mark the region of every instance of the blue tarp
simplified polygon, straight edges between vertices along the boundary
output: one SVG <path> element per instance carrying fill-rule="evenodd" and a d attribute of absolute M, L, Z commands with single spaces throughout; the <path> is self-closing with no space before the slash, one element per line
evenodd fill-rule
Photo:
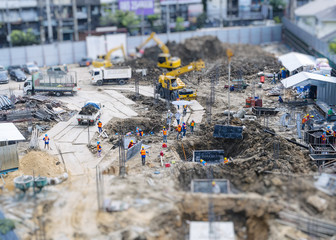
<path fill-rule="evenodd" d="M 100 107 L 95 103 L 90 102 L 88 103 L 83 107 L 87 107 L 85 106 L 91 105 L 98 109 L 100 109 Z"/>
<path fill-rule="evenodd" d="M 8 232 L 4 235 L 0 233 L 0 239 L 3 240 L 18 240 L 18 238 L 14 232 L 15 231 L 10 231 Z M 0 210 L 0 219 L 5 219 L 5 218 L 2 212 Z"/>

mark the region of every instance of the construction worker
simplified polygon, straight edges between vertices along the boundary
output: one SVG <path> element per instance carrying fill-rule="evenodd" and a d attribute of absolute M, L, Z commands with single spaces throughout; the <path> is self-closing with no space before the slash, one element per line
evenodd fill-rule
<path fill-rule="evenodd" d="M 281 96 L 278 96 L 278 99 L 279 103 L 283 103 L 283 100 Z"/>
<path fill-rule="evenodd" d="M 321 135 L 321 142 L 322 144 L 326 144 L 326 139 L 327 141 L 326 136 L 326 132 L 322 132 L 324 133 Z"/>
<path fill-rule="evenodd" d="M 98 158 L 102 156 L 101 155 L 102 148 L 99 141 L 97 141 L 97 156 Z"/>
<path fill-rule="evenodd" d="M 180 122 L 181 115 L 179 111 L 177 111 L 175 115 L 176 120 L 177 122 L 177 126 L 178 124 L 179 126 Z"/>
<path fill-rule="evenodd" d="M 139 129 L 140 128 L 136 127 L 136 135 L 139 136 Z"/>
<path fill-rule="evenodd" d="M 99 118 L 97 125 L 98 125 L 98 132 L 101 133 L 102 131 L 102 123 Z"/>
<path fill-rule="evenodd" d="M 205 161 L 202 159 L 200 159 L 200 163 L 204 166 L 208 165 L 207 164 L 206 161 Z"/>
<path fill-rule="evenodd" d="M 143 130 L 140 129 L 139 131 L 139 135 L 142 137 L 144 133 L 143 134 Z"/>
<path fill-rule="evenodd" d="M 133 140 L 131 140 L 128 146 L 128 150 L 129 149 L 134 146 L 134 144 Z"/>
<path fill-rule="evenodd" d="M 331 120 L 331 118 L 334 114 L 333 110 L 330 106 L 330 108 L 327 113 L 327 122 L 330 122 Z"/>
<path fill-rule="evenodd" d="M 222 191 L 220 191 L 220 187 L 217 185 L 215 181 L 212 181 L 212 191 L 214 194 L 218 194 Z"/>
<path fill-rule="evenodd" d="M 306 122 L 307 122 L 307 120 L 306 116 L 302 118 L 302 130 L 304 130 Z"/>
<path fill-rule="evenodd" d="M 167 143 L 167 131 L 165 127 L 164 125 L 163 129 L 162 133 L 163 131 L 163 142 L 166 143 Z"/>
<path fill-rule="evenodd" d="M 333 131 L 331 129 L 329 125 L 327 128 L 326 134 L 327 132 L 328 135 L 332 135 Z"/>
<path fill-rule="evenodd" d="M 227 164 L 229 161 L 225 156 L 224 160 L 224 164 Z"/>
<path fill-rule="evenodd" d="M 273 79 L 271 83 L 272 84 L 276 84 L 276 73 L 274 71 L 273 75 Z"/>
<path fill-rule="evenodd" d="M 49 143 L 50 139 L 46 133 L 45 136 L 43 139 L 43 140 L 45 143 L 44 148 L 48 147 L 47 148 L 49 151 L 50 147 L 49 149 Z"/>
<path fill-rule="evenodd" d="M 187 112 L 187 105 L 183 105 L 183 116 L 185 116 Z"/>
<path fill-rule="evenodd" d="M 168 110 L 167 115 L 167 120 L 168 130 L 170 130 L 170 127 L 172 118 L 172 114 L 170 110 Z"/>
<path fill-rule="evenodd" d="M 140 152 L 142 161 L 142 165 L 144 166 L 145 164 L 146 152 L 144 148 L 144 146 L 142 146 L 142 148 Z"/>
<path fill-rule="evenodd" d="M 183 138 L 182 133 L 182 126 L 179 124 L 177 128 L 177 141 L 179 138 L 180 133 L 181 135 L 181 140 Z"/>
<path fill-rule="evenodd" d="M 193 119 L 192 122 L 190 124 L 191 133 L 195 132 L 194 131 L 195 126 L 195 122 Z"/>
<path fill-rule="evenodd" d="M 183 137 L 185 137 L 186 135 L 187 128 L 185 123 L 184 121 L 182 125 Z"/>

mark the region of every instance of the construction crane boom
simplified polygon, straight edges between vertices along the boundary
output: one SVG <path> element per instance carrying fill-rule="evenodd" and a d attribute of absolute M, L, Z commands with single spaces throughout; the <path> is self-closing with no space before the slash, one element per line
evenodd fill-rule
<path fill-rule="evenodd" d="M 125 61 L 127 57 L 125 51 L 125 50 L 123 45 L 120 45 L 120 46 L 110 49 L 104 57 L 104 62 L 102 59 L 98 59 L 94 61 L 93 61 L 92 65 L 97 68 L 102 67 L 112 67 L 111 56 L 112 53 L 118 50 L 121 50 L 123 54 L 124 59 Z"/>
<path fill-rule="evenodd" d="M 196 61 L 198 62 L 192 62 L 189 64 L 185 66 L 172 71 L 167 73 L 166 76 L 172 76 L 177 77 L 185 73 L 193 71 L 199 71 L 206 67 L 204 61 L 200 60 Z"/>
<path fill-rule="evenodd" d="M 160 39 L 156 37 L 156 33 L 154 32 L 152 32 L 148 38 L 143 43 L 137 47 L 137 51 L 138 51 L 146 45 L 149 41 L 153 39 L 162 51 L 165 54 L 169 54 L 169 50 L 168 48 Z"/>

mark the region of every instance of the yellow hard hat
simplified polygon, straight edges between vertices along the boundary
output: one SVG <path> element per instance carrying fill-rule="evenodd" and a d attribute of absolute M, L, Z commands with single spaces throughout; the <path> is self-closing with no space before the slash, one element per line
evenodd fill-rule
<path fill-rule="evenodd" d="M 225 156 L 224 160 L 228 160 L 227 159 Z"/>
<path fill-rule="evenodd" d="M 200 159 L 200 162 L 203 162 L 203 159 Z"/>
<path fill-rule="evenodd" d="M 313 117 L 315 116 L 311 115 L 312 118 L 315 118 Z"/>
<path fill-rule="evenodd" d="M 212 181 L 212 185 L 215 185 L 216 184 L 215 181 Z"/>
<path fill-rule="evenodd" d="M 162 127 L 165 128 L 165 126 Z"/>
<path fill-rule="evenodd" d="M 144 146 L 142 146 L 142 149 L 144 149 Z"/>
<path fill-rule="evenodd" d="M 133 142 L 133 140 L 130 141 Z"/>

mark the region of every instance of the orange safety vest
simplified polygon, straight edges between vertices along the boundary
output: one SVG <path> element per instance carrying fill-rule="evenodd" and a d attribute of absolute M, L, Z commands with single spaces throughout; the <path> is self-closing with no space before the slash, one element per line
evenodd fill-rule
<path fill-rule="evenodd" d="M 130 148 L 135 144 L 133 142 L 130 142 L 128 148 Z"/>
<path fill-rule="evenodd" d="M 182 129 L 180 128 L 182 128 L 181 125 L 178 125 L 178 132 L 181 132 Z"/>
<path fill-rule="evenodd" d="M 99 143 L 97 146 L 97 147 L 98 152 L 101 148 L 101 145 Z"/>
<path fill-rule="evenodd" d="M 98 128 L 99 126 L 101 129 L 102 125 L 102 122 L 99 122 L 98 124 Z"/>
<path fill-rule="evenodd" d="M 333 134 L 334 137 L 336 137 L 336 131 L 334 131 Z"/>
<path fill-rule="evenodd" d="M 167 135 L 167 130 L 163 130 L 163 135 Z"/>
<path fill-rule="evenodd" d="M 326 139 L 325 135 L 322 135 L 321 137 L 324 142 Z"/>
<path fill-rule="evenodd" d="M 306 123 L 307 121 L 307 119 L 305 118 L 302 119 L 302 124 Z"/>
<path fill-rule="evenodd" d="M 195 124 L 195 122 L 193 120 L 190 125 L 191 126 L 193 127 Z"/>
<path fill-rule="evenodd" d="M 141 155 L 144 156 L 146 155 L 146 151 L 145 150 L 141 150 Z"/>
<path fill-rule="evenodd" d="M 48 142 L 49 141 L 49 137 L 47 135 L 44 139 L 45 142 Z"/>
<path fill-rule="evenodd" d="M 228 163 L 230 161 L 228 159 L 224 159 L 224 163 Z"/>

